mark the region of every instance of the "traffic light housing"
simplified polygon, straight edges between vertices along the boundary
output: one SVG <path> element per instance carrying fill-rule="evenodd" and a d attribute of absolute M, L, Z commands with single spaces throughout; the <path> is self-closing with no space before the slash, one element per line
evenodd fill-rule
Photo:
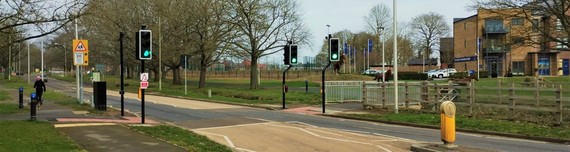
<path fill-rule="evenodd" d="M 284 46 L 284 55 L 283 53 L 284 57 L 284 64 L 286 65 L 290 65 L 290 45 L 288 44 Z"/>
<path fill-rule="evenodd" d="M 290 47 L 290 55 L 289 57 L 290 61 L 290 65 L 297 65 L 298 63 L 298 58 L 297 56 L 298 48 L 296 44 L 291 44 Z"/>
<path fill-rule="evenodd" d="M 149 30 L 139 30 L 139 32 L 137 34 L 137 59 L 140 60 L 151 60 L 152 58 L 152 32 Z"/>
<path fill-rule="evenodd" d="M 332 61 L 338 61 L 340 60 L 339 47 L 339 39 L 337 38 L 331 38 L 329 44 L 330 44 L 329 49 L 330 47 L 329 54 L 329 60 Z"/>

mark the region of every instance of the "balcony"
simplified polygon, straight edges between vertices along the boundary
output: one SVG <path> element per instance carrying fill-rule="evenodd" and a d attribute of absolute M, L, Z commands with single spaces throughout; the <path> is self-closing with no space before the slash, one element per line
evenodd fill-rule
<path fill-rule="evenodd" d="M 509 29 L 507 28 L 505 28 L 501 26 L 499 27 L 493 27 L 483 28 L 483 34 L 504 34 L 509 33 Z"/>
<path fill-rule="evenodd" d="M 491 46 L 484 48 L 483 47 L 483 52 L 486 53 L 504 53 L 509 52 L 511 51 L 511 47 L 510 46 L 498 45 L 491 45 Z"/>

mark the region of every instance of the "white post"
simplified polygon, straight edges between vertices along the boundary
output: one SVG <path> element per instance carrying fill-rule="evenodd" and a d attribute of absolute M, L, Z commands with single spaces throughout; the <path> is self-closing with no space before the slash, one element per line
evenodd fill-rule
<path fill-rule="evenodd" d="M 476 55 L 477 59 L 477 81 L 480 77 L 480 71 L 479 73 L 480 69 L 480 56 L 479 58 L 480 51 L 480 47 L 481 49 L 480 45 L 481 45 L 480 39 L 481 38 L 477 37 L 477 51 Z"/>
<path fill-rule="evenodd" d="M 385 73 L 386 69 L 385 71 L 385 54 L 384 50 L 385 46 L 383 40 L 382 42 L 382 69 L 384 73 Z M 382 80 L 385 81 L 385 74 L 383 74 L 382 75 Z M 383 33 L 383 30 L 382 31 Z"/>
<path fill-rule="evenodd" d="M 187 95 L 187 57 L 185 54 L 185 61 L 184 65 L 185 63 L 184 71 L 185 85 L 185 95 Z"/>
<path fill-rule="evenodd" d="M 398 112 L 398 67 L 397 54 L 398 56 L 397 49 L 397 16 L 396 12 L 397 14 L 396 8 L 397 10 L 396 4 L 396 0 L 393 0 L 393 23 L 394 45 L 393 50 L 394 70 L 393 74 L 394 76 L 394 104 L 395 102 L 394 109 L 395 107 L 394 111 L 397 115 Z"/>
<path fill-rule="evenodd" d="M 161 64 L 161 55 L 162 57 L 161 49 L 161 45 L 162 47 L 161 42 L 161 20 L 160 16 L 158 20 L 159 22 L 159 89 L 161 92 L 162 84 L 162 69 L 163 71 Z"/>
<path fill-rule="evenodd" d="M 9 50 L 9 57 L 8 72 L 8 80 L 11 80 L 11 72 L 12 74 L 11 70 L 12 64 L 11 58 L 12 58 L 11 54 L 12 56 L 11 47 L 11 35 L 9 35 L 9 46 L 8 44 Z"/>
<path fill-rule="evenodd" d="M 44 76 L 44 56 L 43 58 L 44 50 L 43 41 L 42 41 L 40 46 L 41 48 L 40 47 L 41 55 L 41 69 L 40 73 L 41 81 L 45 80 L 44 79 L 43 74 Z"/>
<path fill-rule="evenodd" d="M 30 74 L 31 76 L 30 69 L 30 52 L 29 41 L 27 44 L 27 52 L 28 50 L 27 55 L 28 57 L 27 61 L 28 59 L 28 65 L 27 63 L 28 67 L 26 68 L 28 68 L 27 72 L 28 80 L 28 85 L 30 82 Z"/>
<path fill-rule="evenodd" d="M 82 95 L 82 87 L 80 69 L 79 65 L 76 65 L 76 79 L 77 97 L 79 101 L 79 103 L 82 103 L 83 96 Z M 77 19 L 74 20 L 75 30 L 75 39 L 79 39 L 78 36 L 78 28 Z M 77 5 L 77 0 L 75 0 L 75 1 Z M 75 55 L 73 55 L 74 57 L 75 59 Z M 71 48 L 74 49 L 76 48 Z"/>

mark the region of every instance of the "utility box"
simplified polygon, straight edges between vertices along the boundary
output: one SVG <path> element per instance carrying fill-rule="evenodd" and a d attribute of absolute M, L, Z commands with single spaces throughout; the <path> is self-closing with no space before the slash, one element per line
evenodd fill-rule
<path fill-rule="evenodd" d="M 97 82 L 93 82 L 93 97 L 94 107 L 96 110 L 105 111 L 106 111 L 107 103 L 106 86 L 106 82 L 104 81 L 99 81 Z"/>
<path fill-rule="evenodd" d="M 455 130 L 456 128 L 455 123 L 456 107 L 454 103 L 450 101 L 445 101 L 440 104 L 441 133 L 441 138 L 445 145 L 446 146 L 451 147 L 455 147 L 454 143 L 456 139 L 456 134 Z"/>

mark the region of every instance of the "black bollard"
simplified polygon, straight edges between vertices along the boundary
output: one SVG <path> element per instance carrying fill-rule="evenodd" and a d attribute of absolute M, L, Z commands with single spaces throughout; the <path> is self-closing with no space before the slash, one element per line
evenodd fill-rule
<path fill-rule="evenodd" d="M 36 119 L 36 113 L 37 99 L 37 95 L 34 93 L 33 92 L 30 96 L 30 120 L 35 121 Z"/>
<path fill-rule="evenodd" d="M 19 109 L 22 109 L 24 107 L 23 100 L 23 87 L 20 87 L 19 90 Z"/>
<path fill-rule="evenodd" d="M 308 80 L 306 80 L 305 83 L 305 90 L 307 94 L 308 92 Z"/>

